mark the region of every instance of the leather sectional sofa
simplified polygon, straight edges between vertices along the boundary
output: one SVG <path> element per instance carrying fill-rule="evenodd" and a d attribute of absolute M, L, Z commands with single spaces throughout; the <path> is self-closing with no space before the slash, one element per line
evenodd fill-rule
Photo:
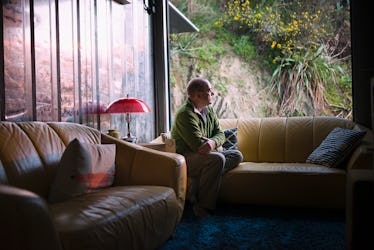
<path fill-rule="evenodd" d="M 177 154 L 158 151 L 112 138 L 95 129 L 74 123 L 45 122 L 0 122 L 0 237 L 2 249 L 36 249 L 40 250 L 69 249 L 155 249 L 171 236 L 183 213 L 186 188 L 186 167 L 184 158 Z M 76 138 L 84 143 L 95 144 L 115 144 L 114 177 L 112 185 L 62 201 L 53 203 L 49 202 L 49 195 L 63 154 L 70 142 Z"/>
<path fill-rule="evenodd" d="M 358 168 L 364 168 L 371 165 L 371 159 L 366 148 L 370 146 L 372 139 L 371 131 L 347 119 L 332 117 L 314 117 L 283 117 L 236 119 L 220 119 L 221 129 L 237 128 L 238 149 L 243 153 L 244 160 L 238 167 L 228 172 L 223 179 L 219 198 L 220 202 L 263 205 L 307 207 L 340 209 L 345 207 L 347 170 Z M 305 163 L 308 157 L 321 143 L 332 130 L 337 127 L 367 131 L 360 144 L 339 167 L 329 167 L 318 164 Z"/>

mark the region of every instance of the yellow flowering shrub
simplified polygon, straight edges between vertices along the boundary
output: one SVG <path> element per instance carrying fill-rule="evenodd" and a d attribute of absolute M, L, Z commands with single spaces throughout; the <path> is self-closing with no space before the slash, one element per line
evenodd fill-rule
<path fill-rule="evenodd" d="M 256 40 L 266 44 L 272 49 L 278 49 L 280 53 L 285 54 L 293 53 L 292 51 L 301 47 L 305 47 L 314 42 L 318 42 L 318 40 L 326 35 L 326 31 L 324 23 L 320 20 L 321 14 L 320 10 L 316 10 L 314 14 L 303 10 L 302 2 L 276 1 L 267 6 L 259 5 L 252 6 L 250 0 L 231 0 L 226 3 L 224 16 L 214 24 L 218 27 L 227 27 L 236 31 L 238 30 L 249 35 L 256 36 Z"/>
<path fill-rule="evenodd" d="M 266 56 L 273 73 L 269 82 L 272 86 L 272 90 L 276 91 L 279 98 L 279 115 L 291 115 L 304 113 L 297 107 L 312 106 L 314 114 L 343 114 L 349 116 L 349 110 L 338 108 L 349 105 L 350 94 L 345 87 L 350 81 L 349 69 L 350 65 L 345 59 L 350 57 L 341 56 L 346 48 L 349 52 L 349 42 L 346 46 L 338 45 L 343 43 L 340 39 L 348 27 L 343 25 L 346 21 L 345 9 L 333 2 L 323 3 L 319 5 L 312 1 L 256 0 L 229 0 L 226 4 L 223 16 L 215 23 L 216 27 L 222 28 L 237 35 L 248 37 L 255 45 L 257 53 Z M 343 94 L 338 98 L 333 98 L 340 90 Z M 333 94 L 326 94 L 325 89 L 329 90 Z M 323 12 L 318 8 L 323 8 Z"/>

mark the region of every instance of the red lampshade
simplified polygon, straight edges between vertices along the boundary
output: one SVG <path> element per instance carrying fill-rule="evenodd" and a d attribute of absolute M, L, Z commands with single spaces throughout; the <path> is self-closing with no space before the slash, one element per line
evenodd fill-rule
<path fill-rule="evenodd" d="M 127 98 L 120 98 L 110 103 L 106 110 L 106 113 L 116 114 L 127 113 L 139 113 L 150 112 L 150 109 L 146 103 L 145 103 L 141 100 L 135 98 L 129 97 L 125 97 Z"/>

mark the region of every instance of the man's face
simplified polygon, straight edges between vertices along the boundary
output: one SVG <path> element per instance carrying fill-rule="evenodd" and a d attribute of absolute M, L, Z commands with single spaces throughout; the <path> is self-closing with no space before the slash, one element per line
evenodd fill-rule
<path fill-rule="evenodd" d="M 212 97 L 214 94 L 213 90 L 212 92 L 212 87 L 210 83 L 208 83 L 205 87 L 204 91 L 200 92 L 200 96 L 201 104 L 207 106 L 212 103 Z"/>

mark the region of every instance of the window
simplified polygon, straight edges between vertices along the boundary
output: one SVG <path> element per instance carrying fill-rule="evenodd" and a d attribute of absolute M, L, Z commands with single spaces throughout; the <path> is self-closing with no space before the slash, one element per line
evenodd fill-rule
<path fill-rule="evenodd" d="M 350 10 L 349 1 L 330 1 L 326 2 L 310 1 L 226 1 L 222 3 L 210 0 L 206 1 L 199 0 L 193 1 L 171 0 L 201 31 L 192 33 L 171 34 L 170 44 L 171 58 L 172 114 L 180 106 L 186 96 L 185 87 L 191 77 L 200 76 L 208 78 L 212 83 L 216 93 L 213 104 L 220 118 L 284 116 L 328 115 L 352 119 L 352 86 L 350 20 Z"/>
<path fill-rule="evenodd" d="M 143 0 L 134 0 L 126 4 L 120 4 L 114 1 L 41 0 L 36 1 L 16 0 L 2 3 L 2 30 L 4 53 L 4 88 L 0 89 L 3 95 L 1 116 L 3 120 L 17 121 L 26 120 L 49 121 L 65 121 L 81 123 L 106 131 L 110 128 L 118 129 L 124 136 L 127 132 L 127 128 L 124 115 L 99 115 L 112 100 L 129 95 L 144 100 L 154 111 L 154 93 L 150 17 L 143 8 Z M 139 135 L 138 141 L 148 141 L 154 138 L 154 127 L 155 119 L 153 113 L 133 115 L 132 120 L 133 133 Z"/>

